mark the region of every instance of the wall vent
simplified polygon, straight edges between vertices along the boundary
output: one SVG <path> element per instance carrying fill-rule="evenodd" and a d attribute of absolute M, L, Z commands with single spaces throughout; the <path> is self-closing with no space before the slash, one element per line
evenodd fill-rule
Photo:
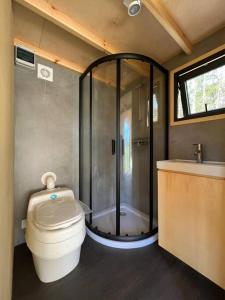
<path fill-rule="evenodd" d="M 52 82 L 53 82 L 53 69 L 47 66 L 40 64 L 38 64 L 37 73 L 37 77 L 40 79 L 46 80 Z"/>

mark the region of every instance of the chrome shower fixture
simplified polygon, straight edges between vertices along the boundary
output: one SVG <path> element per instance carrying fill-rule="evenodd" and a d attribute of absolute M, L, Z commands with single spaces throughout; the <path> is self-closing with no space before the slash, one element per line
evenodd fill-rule
<path fill-rule="evenodd" d="M 128 15 L 131 16 L 135 16 L 140 12 L 141 8 L 141 0 L 123 0 L 123 4 L 128 8 Z"/>

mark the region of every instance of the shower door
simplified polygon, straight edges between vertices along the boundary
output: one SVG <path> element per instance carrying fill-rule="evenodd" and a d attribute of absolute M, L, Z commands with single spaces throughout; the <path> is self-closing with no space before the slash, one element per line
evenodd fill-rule
<path fill-rule="evenodd" d="M 93 212 L 92 217 L 92 226 L 96 229 L 114 235 L 116 234 L 116 97 L 117 93 L 116 88 L 116 62 L 114 61 L 97 66 L 92 73 L 92 145 L 92 208 Z M 104 81 L 98 79 L 104 77 Z"/>
<path fill-rule="evenodd" d="M 86 217 L 86 223 L 90 230 L 99 236 L 118 241 L 137 241 L 154 235 L 157 231 L 157 174 L 156 161 L 167 158 L 167 113 L 166 102 L 167 72 L 155 62 L 149 58 L 135 54 L 117 54 L 102 58 L 90 65 L 80 79 L 80 199 L 90 206 L 92 214 Z"/>
<path fill-rule="evenodd" d="M 149 86 L 150 82 L 150 65 L 147 63 L 131 60 L 121 60 L 120 112 L 120 125 L 121 147 L 120 170 L 120 234 L 124 236 L 138 236 L 149 233 L 150 228 L 150 167 L 150 119 L 149 108 L 150 90 Z M 132 66 L 137 66 L 142 72 L 136 70 Z"/>

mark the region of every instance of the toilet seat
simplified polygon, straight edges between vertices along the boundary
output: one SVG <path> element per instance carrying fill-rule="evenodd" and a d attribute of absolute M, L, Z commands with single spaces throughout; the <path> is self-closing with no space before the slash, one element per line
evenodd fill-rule
<path fill-rule="evenodd" d="M 75 200 L 68 197 L 60 198 L 53 200 L 49 200 L 39 203 L 35 208 L 33 214 L 33 220 L 36 226 L 43 230 L 55 230 L 68 227 L 73 224 L 79 221 L 82 217 L 83 211 L 79 203 Z"/>

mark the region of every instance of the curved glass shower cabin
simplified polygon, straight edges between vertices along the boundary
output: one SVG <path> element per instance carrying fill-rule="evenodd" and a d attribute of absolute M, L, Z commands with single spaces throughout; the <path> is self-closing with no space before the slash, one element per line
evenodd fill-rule
<path fill-rule="evenodd" d="M 152 59 L 143 55 L 133 54 L 116 54 L 103 57 L 90 65 L 80 78 L 80 199 L 92 209 L 92 214 L 86 217 L 86 223 L 91 237 L 100 237 L 101 241 L 111 240 L 123 242 L 139 241 L 144 239 L 148 239 L 157 233 L 157 180 L 156 161 L 167 159 L 167 71 Z"/>

